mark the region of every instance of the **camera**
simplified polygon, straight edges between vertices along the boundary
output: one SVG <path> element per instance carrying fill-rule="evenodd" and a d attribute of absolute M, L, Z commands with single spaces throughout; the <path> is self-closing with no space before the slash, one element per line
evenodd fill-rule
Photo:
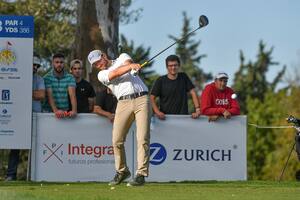
<path fill-rule="evenodd" d="M 288 123 L 293 123 L 295 125 L 295 129 L 297 130 L 295 138 L 296 151 L 299 162 L 300 160 L 300 119 L 298 119 L 295 117 L 291 115 L 286 119 Z"/>
<path fill-rule="evenodd" d="M 298 119 L 295 117 L 291 115 L 286 119 L 288 123 L 293 123 L 296 127 L 300 127 L 300 119 Z"/>

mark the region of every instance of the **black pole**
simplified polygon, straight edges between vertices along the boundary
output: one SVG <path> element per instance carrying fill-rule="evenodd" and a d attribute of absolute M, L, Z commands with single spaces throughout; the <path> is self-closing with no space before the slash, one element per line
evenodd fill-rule
<path fill-rule="evenodd" d="M 288 158 L 282 171 L 279 179 L 279 183 L 281 181 L 286 168 L 288 163 L 293 150 L 294 150 L 294 148 L 296 143 L 295 141 L 290 151 Z"/>

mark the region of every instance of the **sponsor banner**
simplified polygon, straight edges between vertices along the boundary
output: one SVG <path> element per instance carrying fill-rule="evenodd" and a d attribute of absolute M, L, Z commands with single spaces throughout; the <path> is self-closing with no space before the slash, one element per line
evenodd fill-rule
<path fill-rule="evenodd" d="M 33 46 L 33 17 L 29 16 L 0 16 L 0 96 L 0 149 L 31 149 L 31 131 L 32 87 L 32 68 Z"/>
<path fill-rule="evenodd" d="M 83 181 L 110 181 L 115 174 L 114 157 L 112 143 L 112 124 L 105 118 L 97 116 L 93 114 L 79 114 L 75 119 L 56 119 L 52 113 L 36 113 L 36 121 L 33 133 L 33 141 L 32 170 L 31 179 L 35 181 L 68 181 L 72 182 Z M 125 146 L 127 153 L 127 162 L 131 165 L 133 160 L 132 143 L 132 131 L 130 130 L 127 136 L 127 141 Z"/>
<path fill-rule="evenodd" d="M 196 180 L 247 180 L 246 150 L 246 116 L 233 117 L 229 120 L 220 120 L 216 122 L 208 122 L 206 117 L 202 117 L 196 120 L 192 120 L 189 116 L 168 116 L 164 122 L 156 118 L 152 124 L 150 154 L 150 175 L 147 180 L 150 181 L 183 181 L 187 180 L 191 181 Z"/>
<path fill-rule="evenodd" d="M 219 120 L 218 122 L 208 123 L 206 116 L 196 120 L 191 119 L 190 116 L 167 116 L 167 120 L 163 121 L 153 118 L 151 125 L 150 170 L 150 175 L 146 181 L 157 181 L 161 182 L 172 181 L 199 180 L 247 180 L 246 155 L 246 117 L 242 116 L 234 117 L 229 120 Z M 32 170 L 31 179 L 37 181 L 110 181 L 115 173 L 113 153 L 111 145 L 111 138 L 112 124 L 105 118 L 100 117 L 93 114 L 79 114 L 77 118 L 73 119 L 55 119 L 52 114 L 44 113 L 38 113 L 34 119 L 33 133 L 32 166 Z M 129 132 L 125 146 L 127 154 L 127 163 L 133 175 L 136 169 L 136 150 L 135 127 L 134 123 Z"/>

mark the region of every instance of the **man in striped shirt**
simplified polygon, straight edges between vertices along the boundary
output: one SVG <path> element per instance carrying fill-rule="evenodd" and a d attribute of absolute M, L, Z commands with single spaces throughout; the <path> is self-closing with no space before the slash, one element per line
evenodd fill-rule
<path fill-rule="evenodd" d="M 46 89 L 47 100 L 44 105 L 44 110 L 50 112 L 54 112 L 57 118 L 67 117 L 75 117 L 77 113 L 77 108 L 76 93 L 75 89 L 76 87 L 76 83 L 74 77 L 70 74 L 64 71 L 64 55 L 59 53 L 53 56 L 52 61 L 53 70 L 50 71 L 44 78 L 45 85 Z M 70 99 L 71 106 L 69 106 L 69 97 Z M 66 111 L 69 111 L 67 115 Z"/>

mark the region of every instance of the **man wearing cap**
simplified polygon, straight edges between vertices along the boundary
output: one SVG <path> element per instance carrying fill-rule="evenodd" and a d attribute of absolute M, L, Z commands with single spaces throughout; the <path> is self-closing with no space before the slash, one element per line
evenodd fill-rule
<path fill-rule="evenodd" d="M 109 88 L 118 100 L 113 126 L 112 141 L 114 150 L 116 174 L 112 181 L 111 180 L 110 185 L 116 185 L 121 183 L 131 175 L 126 163 L 126 155 L 124 145 L 128 131 L 133 121 L 136 120 L 136 124 L 137 130 L 136 134 L 137 140 L 137 168 L 136 175 L 133 180 L 128 183 L 128 186 L 139 186 L 145 184 L 145 177 L 147 177 L 149 172 L 149 153 L 150 131 L 150 116 L 151 118 L 150 104 L 148 95 L 148 89 L 138 75 L 134 75 L 131 71 L 137 71 L 142 67 L 138 64 L 134 63 L 128 54 L 123 53 L 115 60 L 108 59 L 107 54 L 99 50 L 95 50 L 89 53 L 88 58 L 91 65 L 99 70 L 98 77 L 99 81 Z"/>
<path fill-rule="evenodd" d="M 41 65 L 40 58 L 34 55 L 33 60 L 33 75 L 32 100 L 32 111 L 35 112 L 41 112 L 42 110 L 41 106 L 41 102 L 45 97 L 45 87 L 43 78 L 36 73 L 38 69 Z M 17 169 L 18 167 L 20 150 L 19 149 L 15 149 L 10 151 L 8 165 L 6 181 L 11 181 L 16 180 L 17 176 Z"/>
<path fill-rule="evenodd" d="M 240 113 L 240 108 L 238 102 L 235 98 L 234 92 L 231 88 L 227 87 L 228 77 L 228 75 L 224 72 L 218 72 L 215 77 L 215 81 L 207 85 L 204 89 L 201 95 L 201 114 L 209 116 L 209 121 L 215 121 L 221 116 L 222 116 L 226 119 L 230 118 L 233 115 L 239 115 Z"/>
<path fill-rule="evenodd" d="M 95 92 L 91 84 L 87 81 L 82 78 L 82 74 L 83 70 L 82 65 L 82 61 L 78 59 L 76 59 L 71 61 L 70 65 L 70 69 L 71 73 L 74 77 L 76 82 L 76 92 L 77 108 L 77 112 L 80 113 L 88 113 L 92 112 L 94 107 L 95 101 Z"/>

